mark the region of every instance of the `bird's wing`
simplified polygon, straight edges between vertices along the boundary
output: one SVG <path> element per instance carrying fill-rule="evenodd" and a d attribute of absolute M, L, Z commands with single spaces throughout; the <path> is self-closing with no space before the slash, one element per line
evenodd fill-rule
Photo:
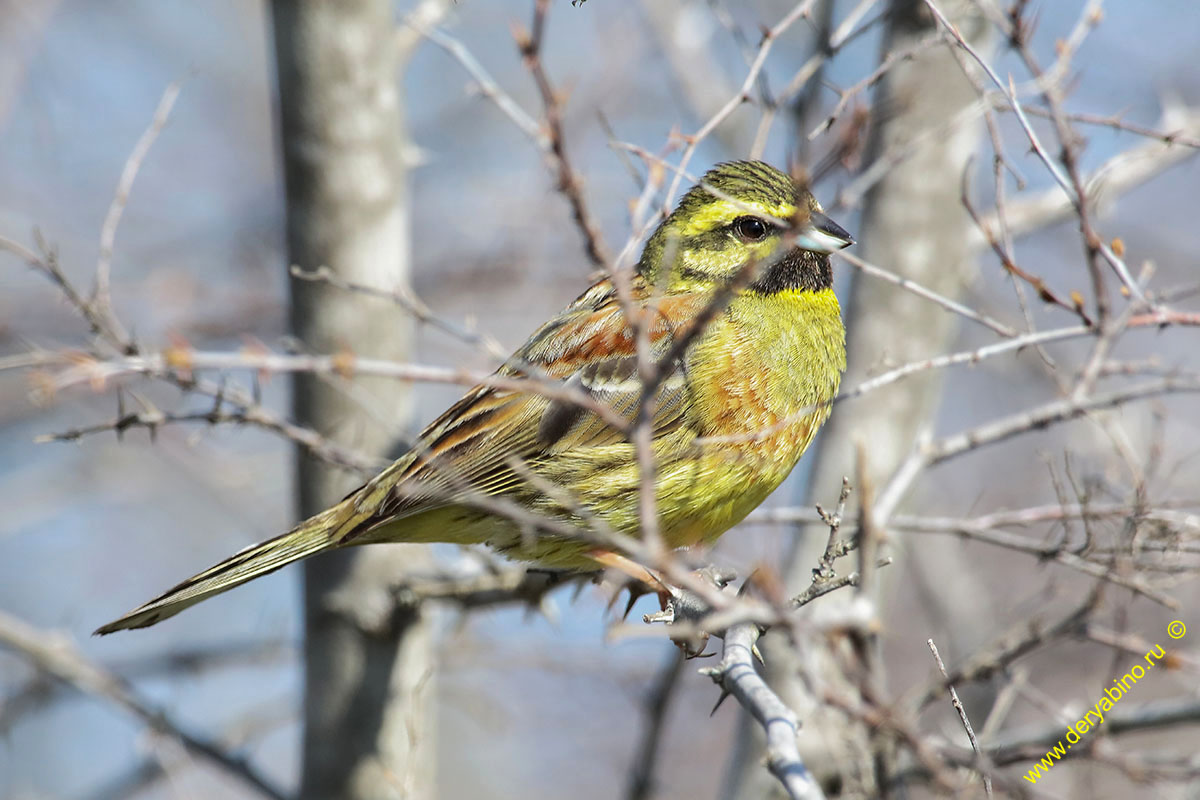
<path fill-rule="evenodd" d="M 425 428 L 411 451 L 357 492 L 374 512 L 344 538 L 344 542 L 394 519 L 449 504 L 469 493 L 499 494 L 524 480 L 519 462 L 527 462 L 568 449 L 594 447 L 625 440 L 625 434 L 609 425 L 601 416 L 561 396 L 552 398 L 532 385 L 527 391 L 483 385 L 476 387 Z M 496 374 L 503 377 L 538 381 L 585 394 L 591 400 L 608 406 L 621 417 L 633 421 L 641 402 L 643 383 L 638 374 L 636 343 L 613 286 L 606 280 L 595 285 L 533 335 Z M 653 360 L 661 359 L 705 305 L 708 297 L 696 293 L 655 296 L 639 279 L 634 281 L 631 298 L 637 307 L 653 309 L 646 328 Z M 688 391 L 682 364 L 677 361 L 659 382 L 652 425 L 656 435 L 679 424 L 686 409 Z"/>

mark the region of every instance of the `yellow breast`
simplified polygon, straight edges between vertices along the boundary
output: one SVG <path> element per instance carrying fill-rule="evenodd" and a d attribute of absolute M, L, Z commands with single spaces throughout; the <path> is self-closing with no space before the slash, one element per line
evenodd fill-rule
<path fill-rule="evenodd" d="M 829 412 L 829 404 L 836 395 L 845 363 L 844 333 L 838 303 L 831 289 L 820 292 L 789 291 L 763 296 L 748 291 L 731 304 L 728 312 L 698 343 L 689 360 L 689 373 L 698 421 L 712 439 L 750 437 L 759 447 L 749 449 L 770 452 L 780 447 L 780 457 L 792 451 L 797 444 L 806 445 Z"/>
<path fill-rule="evenodd" d="M 698 341 L 688 359 L 695 428 L 702 431 L 699 456 L 692 469 L 704 480 L 687 480 L 681 463 L 679 480 L 672 482 L 670 470 L 665 471 L 663 491 L 676 496 L 669 506 L 683 510 L 673 527 L 664 519 L 664 529 L 677 528 L 668 538 L 676 546 L 713 540 L 755 508 L 786 478 L 830 412 L 845 365 L 844 331 L 836 298 L 829 290 L 821 292 L 784 292 L 764 296 L 749 292 L 738 298 Z"/>

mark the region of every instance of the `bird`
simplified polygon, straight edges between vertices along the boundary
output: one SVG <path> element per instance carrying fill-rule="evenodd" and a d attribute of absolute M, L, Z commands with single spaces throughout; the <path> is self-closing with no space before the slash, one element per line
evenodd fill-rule
<path fill-rule="evenodd" d="M 787 477 L 830 413 L 846 364 L 844 327 L 834 288 L 830 254 L 855 243 L 850 234 L 826 216 L 809 189 L 763 161 L 733 161 L 716 165 L 685 193 L 648 239 L 634 270 L 601 278 L 535 332 L 499 369 L 424 428 L 408 452 L 337 504 L 305 520 L 286 533 L 243 550 L 97 630 L 97 635 L 153 625 L 211 596 L 310 556 L 348 546 L 388 542 L 485 544 L 511 559 L 569 571 L 594 571 L 623 557 L 594 531 L 641 536 L 639 492 L 643 472 L 632 433 L 637 422 L 650 431 L 658 541 L 672 549 L 709 545 L 753 510 Z"/>

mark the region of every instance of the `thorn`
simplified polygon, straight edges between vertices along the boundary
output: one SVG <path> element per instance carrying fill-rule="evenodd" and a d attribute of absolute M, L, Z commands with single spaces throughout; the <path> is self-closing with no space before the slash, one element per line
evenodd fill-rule
<path fill-rule="evenodd" d="M 613 592 L 605 606 L 605 613 L 611 613 L 620 595 L 620 586 L 613 591 Z"/>
<path fill-rule="evenodd" d="M 722 687 L 721 693 L 714 705 L 710 711 L 710 717 L 714 715 L 725 700 L 725 699 L 729 697 L 731 693 Z"/>
<path fill-rule="evenodd" d="M 634 606 L 640 598 L 642 596 L 634 592 L 631 587 L 629 590 L 629 598 L 626 604 L 622 617 L 623 621 L 627 619 Z"/>
<path fill-rule="evenodd" d="M 124 391 L 122 387 L 118 385 L 117 390 L 117 423 L 114 429 L 118 441 L 123 441 L 123 427 L 120 422 L 125 419 L 126 415 L 124 396 Z"/>

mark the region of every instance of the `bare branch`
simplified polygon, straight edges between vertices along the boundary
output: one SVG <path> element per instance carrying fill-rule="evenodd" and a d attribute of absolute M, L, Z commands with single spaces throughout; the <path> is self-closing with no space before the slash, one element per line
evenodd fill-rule
<path fill-rule="evenodd" d="M 719 666 L 704 670 L 723 690 L 753 715 L 766 732 L 768 768 L 783 786 L 791 800 L 820 800 L 826 796 L 801 759 L 796 740 L 800 724 L 796 715 L 771 689 L 757 672 L 754 663 L 755 643 L 759 635 L 758 628 L 751 624 L 742 624 L 725 631 L 722 660 Z"/>
<path fill-rule="evenodd" d="M 953 706 L 958 713 L 969 740 L 972 748 L 976 755 L 980 754 L 979 744 L 965 709 L 952 683 L 949 690 Z M 948 680 L 948 677 L 945 666 L 935 644 L 933 638 L 928 638 L 927 644 L 932 653 L 942 677 Z M 982 772 L 982 778 L 987 797 L 991 798 L 993 794 L 992 782 L 989 772 L 986 768 Z"/>
<path fill-rule="evenodd" d="M 147 155 L 166 124 L 180 90 L 179 82 L 172 82 L 165 89 L 156 108 L 151 124 L 142 134 L 126 161 L 101 229 L 99 255 L 96 270 L 93 302 L 100 313 L 104 314 L 110 325 L 123 340 L 127 336 L 112 312 L 110 285 L 110 276 L 116 233 L 129 199 L 133 184 Z"/>
<path fill-rule="evenodd" d="M 212 742 L 189 732 L 169 715 L 136 695 L 121 679 L 85 659 L 65 637 L 38 631 L 10 615 L 0 612 L 0 644 L 27 659 L 38 669 L 83 693 L 114 705 L 136 718 L 151 730 L 174 741 L 196 756 L 248 784 L 263 795 L 278 800 L 285 800 L 288 796 L 264 777 L 243 757 L 231 755 Z"/>
<path fill-rule="evenodd" d="M 557 187 L 570 204 L 575 222 L 584 239 L 586 256 L 598 267 L 605 267 L 611 260 L 611 256 L 598 224 L 591 215 L 583 195 L 582 181 L 573 168 L 567 154 L 562 121 L 563 117 L 562 101 L 549 79 L 541 56 L 546 18 L 550 4 L 549 0 L 536 0 L 531 33 L 515 30 L 514 35 L 524 63 L 534 79 L 542 98 L 553 165 L 557 173 Z"/>

